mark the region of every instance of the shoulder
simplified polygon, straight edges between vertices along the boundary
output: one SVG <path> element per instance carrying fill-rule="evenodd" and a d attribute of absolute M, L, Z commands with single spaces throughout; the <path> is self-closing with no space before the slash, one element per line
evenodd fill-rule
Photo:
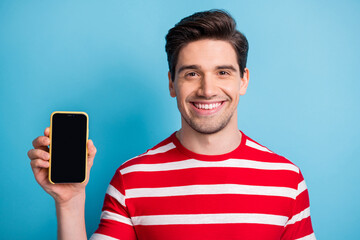
<path fill-rule="evenodd" d="M 306 189 L 305 182 L 301 172 L 300 168 L 287 158 L 272 151 L 268 148 L 256 141 L 252 139 L 245 135 L 242 135 L 245 137 L 243 147 L 243 154 L 242 158 L 249 160 L 254 161 L 253 165 L 256 168 L 271 172 L 274 179 L 275 178 L 279 178 L 280 182 L 286 186 L 295 189 Z"/>
<path fill-rule="evenodd" d="M 244 138 L 243 143 L 243 154 L 246 159 L 250 159 L 252 160 L 259 161 L 267 163 L 272 163 L 281 165 L 285 166 L 291 170 L 295 171 L 295 172 L 299 173 L 300 171 L 299 167 L 287 158 L 271 150 L 257 141 L 249 137 L 243 133 L 242 133 Z"/>
<path fill-rule="evenodd" d="M 152 164 L 161 163 L 166 159 L 168 155 L 173 153 L 176 148 L 172 140 L 174 134 L 170 136 L 145 152 L 126 161 L 117 169 L 121 171 L 125 169 L 130 167 L 134 165 L 143 164 Z"/>

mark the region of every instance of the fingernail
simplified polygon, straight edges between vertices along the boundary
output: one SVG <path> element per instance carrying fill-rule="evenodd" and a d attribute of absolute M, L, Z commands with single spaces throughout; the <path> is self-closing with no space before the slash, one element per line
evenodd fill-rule
<path fill-rule="evenodd" d="M 49 153 L 45 153 L 43 154 L 44 158 L 45 159 L 49 159 L 50 155 L 49 157 Z"/>

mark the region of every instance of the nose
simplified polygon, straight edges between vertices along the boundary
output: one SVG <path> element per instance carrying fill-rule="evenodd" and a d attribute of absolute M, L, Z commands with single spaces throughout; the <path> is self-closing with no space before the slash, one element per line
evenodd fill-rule
<path fill-rule="evenodd" d="M 214 97 L 216 94 L 216 79 L 210 76 L 205 74 L 202 78 L 200 82 L 200 85 L 198 89 L 198 95 L 209 99 L 210 98 Z"/>

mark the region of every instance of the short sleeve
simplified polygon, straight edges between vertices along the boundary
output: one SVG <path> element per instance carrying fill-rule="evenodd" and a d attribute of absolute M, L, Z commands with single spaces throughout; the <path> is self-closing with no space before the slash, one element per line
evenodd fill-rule
<path fill-rule="evenodd" d="M 89 240 L 113 240 L 117 239 L 126 240 L 137 240 L 133 225 L 127 209 L 126 202 L 125 190 L 121 173 L 118 168 L 115 174 L 110 183 L 107 190 L 104 201 L 99 227 L 92 236 Z"/>
<path fill-rule="evenodd" d="M 292 216 L 288 220 L 285 226 L 284 232 L 280 240 L 316 240 L 315 235 L 313 231 L 311 219 L 310 214 L 310 207 L 308 190 L 304 179 L 300 171 L 299 173 L 299 177 L 296 197 L 294 201 L 292 212 Z"/>

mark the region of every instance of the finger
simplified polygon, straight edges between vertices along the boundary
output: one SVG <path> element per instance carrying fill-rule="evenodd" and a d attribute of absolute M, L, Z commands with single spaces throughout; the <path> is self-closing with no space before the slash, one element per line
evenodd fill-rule
<path fill-rule="evenodd" d="M 83 183 L 87 184 L 89 180 L 90 176 L 90 171 L 93 165 L 93 161 L 96 154 L 97 150 L 93 143 L 93 141 L 89 139 L 87 143 L 88 153 L 87 171 L 87 178 L 85 182 Z"/>
<path fill-rule="evenodd" d="M 94 158 L 96 154 L 97 150 L 92 141 L 93 140 L 89 140 L 87 144 L 88 150 L 88 166 L 91 168 L 92 167 Z"/>
<path fill-rule="evenodd" d="M 88 157 L 90 158 L 94 158 L 96 154 L 97 150 L 93 143 L 94 142 L 90 139 L 89 139 L 87 144 L 88 150 Z"/>
<path fill-rule="evenodd" d="M 32 149 L 28 151 L 28 157 L 31 159 L 29 160 L 40 159 L 47 161 L 48 161 L 50 157 L 49 153 L 43 150 L 39 149 Z"/>
<path fill-rule="evenodd" d="M 40 136 L 36 138 L 35 138 L 32 143 L 33 147 L 36 148 L 42 148 L 47 147 L 50 143 L 50 141 L 49 137 L 44 136 Z"/>
<path fill-rule="evenodd" d="M 36 168 L 49 168 L 49 162 L 47 161 L 45 161 L 41 159 L 35 159 L 31 161 L 30 164 L 33 170 Z"/>
<path fill-rule="evenodd" d="M 44 132 L 44 136 L 49 137 L 50 133 L 50 129 L 51 128 L 47 127 Z"/>

